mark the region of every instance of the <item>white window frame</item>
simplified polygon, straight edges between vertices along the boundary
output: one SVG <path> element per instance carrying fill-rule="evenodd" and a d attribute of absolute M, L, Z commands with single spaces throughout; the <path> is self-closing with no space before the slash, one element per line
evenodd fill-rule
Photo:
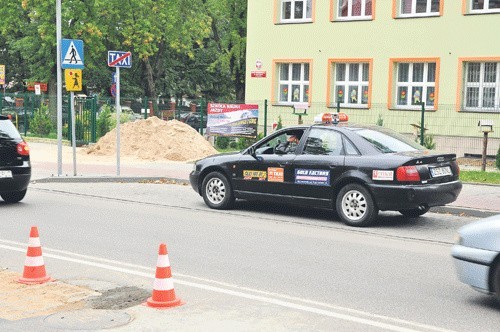
<path fill-rule="evenodd" d="M 278 84 L 277 89 L 278 93 L 278 97 L 277 99 L 279 104 L 283 104 L 292 105 L 298 103 L 308 103 L 310 95 L 310 91 L 309 91 L 306 99 L 305 86 L 307 86 L 308 91 L 310 88 L 310 84 L 311 64 L 308 62 L 277 62 L 278 70 Z M 293 65 L 298 65 L 296 64 L 301 64 L 300 71 L 300 80 L 293 80 Z M 292 101 L 293 95 L 292 86 L 295 85 L 299 85 L 299 101 Z M 286 65 L 284 64 L 288 65 L 288 80 L 282 80 L 281 75 L 282 65 Z M 287 85 L 288 92 L 287 95 L 287 100 L 281 100 L 281 85 Z M 305 65 L 309 65 L 309 77 L 305 77 Z"/>
<path fill-rule="evenodd" d="M 490 61 L 468 61 L 464 63 L 465 65 L 464 75 L 463 79 L 464 83 L 463 96 L 462 106 L 463 110 L 468 111 L 475 111 L 479 112 L 483 111 L 492 112 L 500 112 L 500 62 Z M 467 88 L 479 88 L 478 97 L 478 107 L 467 107 Z M 486 63 L 496 63 L 496 77 L 495 82 L 484 82 L 485 66 Z M 483 107 L 483 94 L 485 88 L 495 88 L 494 107 Z M 469 75 L 469 64 L 476 64 L 479 63 L 480 65 L 479 82 L 467 82 Z"/>
<path fill-rule="evenodd" d="M 395 62 L 396 67 L 395 74 L 394 108 L 398 109 L 406 109 L 410 110 L 421 109 L 421 105 L 412 105 L 412 99 L 411 92 L 414 87 L 421 86 L 422 88 L 422 92 L 420 98 L 421 101 L 426 101 L 427 99 L 428 88 L 434 88 L 434 105 L 425 105 L 426 109 L 430 108 L 435 109 L 436 107 L 435 101 L 436 99 L 436 89 L 437 91 L 436 83 L 438 66 L 437 62 L 409 62 L 401 61 L 399 62 Z M 413 82 L 413 66 L 416 64 L 424 64 L 423 78 L 423 82 Z M 400 64 L 409 64 L 408 75 L 408 82 L 399 82 L 399 69 Z M 406 105 L 402 105 L 398 104 L 398 93 L 400 87 L 407 87 Z M 429 64 L 434 64 L 436 72 L 434 74 L 434 82 L 428 82 L 428 70 Z"/>
<path fill-rule="evenodd" d="M 439 16 L 440 14 L 441 2 L 445 0 L 440 0 L 440 2 L 439 7 L 437 12 L 433 12 L 431 11 L 432 5 L 432 0 L 427 0 L 427 3 L 426 12 L 422 13 L 418 13 L 416 12 L 416 8 L 417 0 L 407 0 L 412 2 L 412 7 L 411 13 L 403 13 L 404 0 L 399 0 L 399 17 L 422 17 L 435 16 Z"/>
<path fill-rule="evenodd" d="M 500 8 L 490 9 L 489 10 L 489 6 L 490 0 L 484 0 L 484 8 L 482 9 L 473 9 L 473 4 L 474 0 L 469 0 L 469 12 L 472 13 L 476 14 L 493 13 L 500 13 Z"/>
<path fill-rule="evenodd" d="M 342 21 L 365 20 L 371 20 L 373 17 L 373 7 L 372 8 L 372 14 L 370 15 L 365 15 L 366 11 L 367 1 L 370 1 L 368 0 L 359 0 L 362 1 L 361 6 L 361 15 L 359 16 L 353 16 L 352 14 L 353 2 L 355 0 L 337 0 L 336 20 Z M 343 2 L 348 2 L 348 15 L 346 16 L 341 16 L 340 12 L 342 8 Z M 373 2 L 373 0 L 371 0 L 369 6 L 373 6 Z"/>
<path fill-rule="evenodd" d="M 295 23 L 312 22 L 312 10 L 313 0 L 279 0 L 280 10 L 280 22 L 283 23 Z M 303 13 L 303 17 L 299 19 L 291 17 L 290 19 L 285 19 L 284 16 L 284 10 L 283 12 L 284 7 L 283 4 L 288 2 L 292 3 L 291 4 L 291 15 L 292 17 L 295 12 L 295 8 L 296 2 L 303 2 L 304 4 Z M 307 17 L 307 9 L 309 5 L 311 9 L 311 17 Z"/>
<path fill-rule="evenodd" d="M 332 74 L 333 72 L 332 81 L 334 82 L 333 86 L 333 90 L 334 100 L 335 106 L 339 101 L 339 97 L 337 91 L 337 87 L 341 85 L 344 86 L 343 100 L 340 100 L 340 106 L 344 107 L 355 108 L 368 108 L 369 106 L 370 72 L 370 63 L 361 61 L 362 62 L 344 62 L 341 61 L 337 62 L 332 62 L 333 69 Z M 349 79 L 350 67 L 353 65 L 358 65 L 358 81 L 352 81 Z M 337 81 L 337 65 L 345 65 L 345 77 L 344 81 Z M 352 86 L 357 86 L 357 103 L 352 103 L 350 98 L 349 87 Z M 368 87 L 368 98 L 366 104 L 362 103 L 362 99 L 363 87 Z M 363 65 L 368 65 L 368 80 L 366 81 L 363 80 Z"/>

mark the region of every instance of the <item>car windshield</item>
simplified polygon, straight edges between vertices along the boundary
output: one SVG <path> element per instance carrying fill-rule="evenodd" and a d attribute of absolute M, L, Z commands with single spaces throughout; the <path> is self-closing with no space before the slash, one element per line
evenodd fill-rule
<path fill-rule="evenodd" d="M 18 139 L 22 137 L 20 135 L 13 124 L 10 120 L 0 120 L 0 138 L 11 138 Z"/>
<path fill-rule="evenodd" d="M 376 148 L 383 153 L 391 153 L 411 151 L 420 150 L 426 149 L 402 135 L 388 130 L 377 130 L 365 128 L 361 129 L 357 129 L 356 133 L 372 144 Z"/>

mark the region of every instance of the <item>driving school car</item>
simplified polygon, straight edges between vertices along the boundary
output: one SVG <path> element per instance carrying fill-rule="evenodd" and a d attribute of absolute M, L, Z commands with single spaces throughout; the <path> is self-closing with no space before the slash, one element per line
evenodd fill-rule
<path fill-rule="evenodd" d="M 190 183 L 194 190 L 201 195 L 208 206 L 215 209 L 229 209 L 236 199 L 256 200 L 331 209 L 335 210 L 342 221 L 351 226 L 367 226 L 375 221 L 380 210 L 393 210 L 413 218 L 425 214 L 431 207 L 445 205 L 456 200 L 462 188 L 455 154 L 444 154 L 428 150 L 402 135 L 381 126 L 353 125 L 341 123 L 290 127 L 276 132 L 240 152 L 215 155 L 198 161 L 190 175 Z M 284 146 L 293 134 L 300 139 L 296 146 Z"/>

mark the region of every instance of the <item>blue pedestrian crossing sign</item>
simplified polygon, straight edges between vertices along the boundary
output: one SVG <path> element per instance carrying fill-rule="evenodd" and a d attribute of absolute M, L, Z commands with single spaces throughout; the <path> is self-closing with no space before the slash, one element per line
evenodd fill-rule
<path fill-rule="evenodd" d="M 83 41 L 74 39 L 61 39 L 61 67 L 64 69 L 84 69 L 84 56 Z"/>

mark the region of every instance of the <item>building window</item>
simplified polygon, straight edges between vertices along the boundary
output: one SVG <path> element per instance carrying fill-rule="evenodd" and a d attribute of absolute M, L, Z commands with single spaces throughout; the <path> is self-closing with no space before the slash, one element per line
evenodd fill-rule
<path fill-rule="evenodd" d="M 333 97 L 334 106 L 338 103 L 345 107 L 368 107 L 370 94 L 370 62 L 347 62 L 339 61 L 337 62 L 332 62 L 332 82 L 334 82 L 332 89 L 334 98 Z"/>
<path fill-rule="evenodd" d="M 489 13 L 496 12 L 500 13 L 500 0 L 469 0 L 470 4 L 470 12 L 473 13 Z"/>
<path fill-rule="evenodd" d="M 372 15 L 373 9 L 372 4 L 372 0 L 337 0 L 338 7 L 337 14 L 337 20 L 353 20 L 372 19 Z"/>
<path fill-rule="evenodd" d="M 396 65 L 395 103 L 396 103 L 396 108 L 403 109 L 419 109 L 424 101 L 426 107 L 435 109 L 436 90 L 437 62 L 397 62 Z"/>
<path fill-rule="evenodd" d="M 278 92 L 279 96 L 278 101 L 282 103 L 309 102 L 310 67 L 309 63 L 279 63 L 279 73 Z"/>
<path fill-rule="evenodd" d="M 441 14 L 441 2 L 444 0 L 399 0 L 399 17 L 408 17 L 431 16 L 436 16 Z"/>
<path fill-rule="evenodd" d="M 491 111 L 500 112 L 500 62 L 465 62 L 464 81 L 464 92 L 463 109 L 470 111 Z"/>
<path fill-rule="evenodd" d="M 308 22 L 312 21 L 312 0 L 280 0 L 281 4 L 281 22 L 285 23 L 296 22 Z"/>

